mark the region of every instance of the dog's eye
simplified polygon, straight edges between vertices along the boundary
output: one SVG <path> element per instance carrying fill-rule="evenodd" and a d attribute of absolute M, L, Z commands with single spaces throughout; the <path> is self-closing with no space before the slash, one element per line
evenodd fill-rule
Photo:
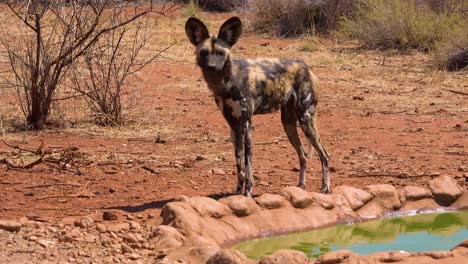
<path fill-rule="evenodd" d="M 205 57 L 209 55 L 207 54 L 210 53 L 206 50 L 200 50 L 200 55 L 201 57 Z"/>
<path fill-rule="evenodd" d="M 216 51 L 216 55 L 220 56 L 224 56 L 225 52 L 224 54 L 224 51 Z"/>

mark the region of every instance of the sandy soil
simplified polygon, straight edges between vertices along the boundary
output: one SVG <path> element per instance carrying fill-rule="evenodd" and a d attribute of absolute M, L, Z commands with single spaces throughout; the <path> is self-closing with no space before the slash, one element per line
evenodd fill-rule
<path fill-rule="evenodd" d="M 146 82 L 136 88 L 139 92 L 137 104 L 133 109 L 129 123 L 119 128 L 98 128 L 76 114 L 87 110 L 79 104 L 66 108 L 68 125 L 52 127 L 44 131 L 26 132 L 4 130 L 3 138 L 8 144 L 35 150 L 43 141 L 44 149 L 50 151 L 51 162 L 37 165 L 29 169 L 11 169 L 0 163 L 0 219 L 17 219 L 24 216 L 34 219 L 53 221 L 66 217 L 89 215 L 99 219 L 104 211 L 112 211 L 119 215 L 138 215 L 157 223 L 160 210 L 164 204 L 179 195 L 220 197 L 231 193 L 235 189 L 236 180 L 232 146 L 227 125 L 223 119 L 194 62 L 193 49 L 186 39 L 183 29 L 185 18 L 180 15 L 161 19 L 150 48 L 157 51 L 170 43 L 176 43 L 163 56 L 146 68 L 140 76 Z M 284 57 L 304 59 L 321 80 L 321 94 L 319 106 L 319 129 L 324 143 L 332 157 L 332 186 L 345 185 L 362 187 L 367 184 L 391 183 L 397 186 L 420 184 L 438 175 L 452 175 L 465 185 L 468 174 L 468 110 L 467 97 L 449 90 L 468 92 L 467 73 L 447 73 L 432 69 L 430 55 L 412 52 L 406 54 L 360 50 L 350 43 L 340 43 L 327 39 L 311 45 L 307 39 L 296 40 L 267 38 L 247 32 L 233 50 L 235 57 Z M 254 153 L 255 195 L 275 191 L 298 182 L 298 160 L 282 129 L 279 113 L 255 116 Z M 309 159 L 307 191 L 318 191 L 321 177 L 320 165 L 317 156 Z M 5 157 L 31 155 L 0 142 L 0 156 Z M 202 14 L 211 27 L 218 27 L 230 14 Z M 306 44 L 314 51 L 303 51 Z M 10 109 L 2 102 L 1 109 Z M 66 158 L 57 164 L 59 158 Z"/>

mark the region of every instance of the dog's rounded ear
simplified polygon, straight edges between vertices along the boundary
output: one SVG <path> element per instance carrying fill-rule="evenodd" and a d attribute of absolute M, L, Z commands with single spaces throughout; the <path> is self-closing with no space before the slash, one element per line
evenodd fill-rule
<path fill-rule="evenodd" d="M 209 38 L 209 33 L 207 28 L 204 24 L 203 22 L 196 18 L 192 17 L 190 17 L 187 21 L 185 25 L 185 30 L 188 37 L 191 43 L 196 46 L 197 45 L 202 41 L 205 39 Z"/>
<path fill-rule="evenodd" d="M 243 27 L 242 24 L 241 20 L 237 17 L 233 17 L 224 22 L 223 24 L 220 28 L 218 35 L 218 39 L 221 39 L 231 46 L 233 46 L 237 42 L 241 35 Z"/>

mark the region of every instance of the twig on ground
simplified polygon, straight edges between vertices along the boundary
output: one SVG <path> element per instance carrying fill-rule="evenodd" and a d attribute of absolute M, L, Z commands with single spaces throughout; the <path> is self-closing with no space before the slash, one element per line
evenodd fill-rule
<path fill-rule="evenodd" d="M 90 181 L 87 181 L 87 182 L 84 186 L 78 193 L 67 195 L 53 195 L 40 197 L 35 200 L 42 200 L 54 198 L 71 197 L 84 197 L 84 194 L 88 187 L 90 183 Z"/>
<path fill-rule="evenodd" d="M 466 92 L 460 91 L 449 89 L 445 89 L 446 91 L 451 92 L 456 94 L 460 94 L 463 95 L 468 96 L 468 93 Z"/>

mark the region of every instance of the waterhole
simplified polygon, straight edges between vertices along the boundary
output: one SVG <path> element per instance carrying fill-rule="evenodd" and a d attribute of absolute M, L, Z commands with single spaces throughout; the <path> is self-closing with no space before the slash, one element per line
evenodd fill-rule
<path fill-rule="evenodd" d="M 250 258 L 257 259 L 281 249 L 291 249 L 303 251 L 309 258 L 316 258 L 325 253 L 338 250 L 347 249 L 362 255 L 385 251 L 403 250 L 409 252 L 417 252 L 435 250 L 449 250 L 468 238 L 468 210 L 463 211 L 427 214 L 423 214 L 394 218 L 387 218 L 356 224 L 340 224 L 335 226 L 298 233 L 251 240 L 234 245 L 233 249 L 241 251 Z"/>

